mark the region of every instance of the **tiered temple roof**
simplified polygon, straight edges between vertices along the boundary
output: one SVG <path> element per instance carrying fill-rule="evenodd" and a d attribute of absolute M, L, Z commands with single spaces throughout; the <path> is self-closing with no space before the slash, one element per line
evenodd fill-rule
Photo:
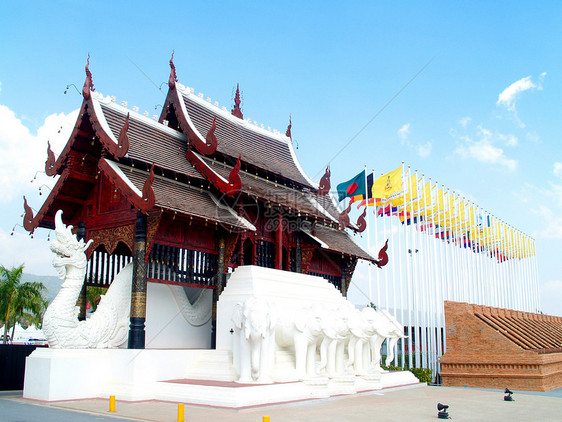
<path fill-rule="evenodd" d="M 266 227 L 264 221 L 275 219 L 267 211 L 274 209 L 290 234 L 301 232 L 310 245 L 349 259 L 374 259 L 357 244 L 345 229 L 358 230 L 353 224 L 346 224 L 333 196 L 320 191 L 315 183 L 306 176 L 296 157 L 290 136 L 264 129 L 243 119 L 239 104 L 235 105 L 236 112 L 230 113 L 195 95 L 193 90 L 176 82 L 175 68 L 171 62 L 172 70 L 167 97 L 159 121 L 130 110 L 95 92 L 88 69 L 83 91 L 84 98 L 74 132 L 57 160 L 49 147 L 46 168 L 47 175 L 61 175 L 36 217 L 26 205 L 25 227 L 32 232 L 36 226 L 53 228 L 55 211 L 63 208 L 65 220 L 73 224 L 86 220 L 89 232 L 132 224 L 137 210 L 156 218 L 192 222 L 205 227 L 210 224 L 230 232 L 252 233 L 259 239 L 271 239 L 277 228 Z M 282 240 L 287 248 L 294 239 Z"/>

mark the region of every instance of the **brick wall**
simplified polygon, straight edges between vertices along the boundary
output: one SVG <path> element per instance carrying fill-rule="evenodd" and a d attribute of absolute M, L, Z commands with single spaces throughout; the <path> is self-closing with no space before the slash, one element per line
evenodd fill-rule
<path fill-rule="evenodd" d="M 545 391 L 562 387 L 562 349 L 551 346 L 562 346 L 558 341 L 562 326 L 562 318 L 457 302 L 445 301 L 446 352 L 440 360 L 443 385 L 491 388 L 506 388 L 524 390 Z M 492 326 L 484 320 L 491 320 Z M 546 344 L 550 347 L 538 348 Z"/>

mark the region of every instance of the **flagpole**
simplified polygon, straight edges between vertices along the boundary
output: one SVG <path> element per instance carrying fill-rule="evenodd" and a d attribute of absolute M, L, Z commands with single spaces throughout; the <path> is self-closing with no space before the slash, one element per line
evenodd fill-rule
<path fill-rule="evenodd" d="M 385 308 L 388 312 L 389 308 L 388 281 L 388 270 L 386 270 L 384 276 L 385 274 Z M 384 206 L 383 204 L 382 214 L 383 220 L 383 234 L 384 232 L 383 239 L 384 237 L 389 238 L 388 234 L 386 230 L 386 220 L 385 216 L 386 208 L 386 202 Z M 381 172 L 381 176 L 383 175 Z"/>
<path fill-rule="evenodd" d="M 396 307 L 397 303 L 396 292 L 396 275 L 397 271 L 396 264 L 395 260 L 393 260 L 392 271 L 392 284 L 393 306 L 393 310 L 392 314 L 395 318 L 398 316 Z M 395 232 L 393 229 L 394 224 L 395 216 L 393 216 L 393 205 L 391 201 L 390 206 L 390 234 L 393 240 L 391 246 L 391 250 L 392 256 L 396 256 L 396 248 L 394 240 Z M 394 364 L 396 367 L 398 357 L 396 353 L 394 353 Z M 403 167 L 401 173 L 401 181 L 403 178 Z M 396 346 L 394 344 L 394 349 Z M 398 248 L 399 251 L 399 245 Z M 387 345 L 388 348 L 388 342 Z"/>
<path fill-rule="evenodd" d="M 420 337 L 421 343 L 421 361 L 422 367 L 428 368 L 427 349 L 426 312 L 427 304 L 425 296 L 426 290 L 424 285 L 425 283 L 423 260 L 418 258 L 416 254 L 416 267 L 418 270 L 416 276 L 416 282 L 419 293 L 418 296 L 418 300 L 419 304 L 418 311 L 420 319 L 420 325 L 419 325 L 421 333 Z M 421 243 L 419 234 L 415 227 L 415 211 L 413 210 L 411 217 L 411 223 L 410 225 L 412 233 L 416 240 L 416 245 L 421 248 Z M 419 210 L 420 206 L 420 201 L 418 175 L 417 168 L 416 171 L 416 210 Z M 414 248 L 413 255 L 416 251 Z"/>
<path fill-rule="evenodd" d="M 375 244 L 378 245 L 378 226 L 377 203 L 376 199 L 373 195 L 375 222 Z M 376 305 L 379 310 L 380 308 L 381 299 L 380 284 L 380 278 L 379 271 L 376 271 L 376 275 L 375 279 L 377 290 L 377 303 Z M 373 180 L 373 185 L 376 178 L 375 168 L 372 168 Z M 368 208 L 368 200 L 367 202 L 367 210 Z"/>
<path fill-rule="evenodd" d="M 368 213 L 369 201 L 369 197 L 367 177 L 367 166 L 365 163 L 364 167 L 365 179 L 365 198 L 366 202 L 365 206 L 366 212 L 367 237 L 367 250 L 370 257 L 371 253 L 370 230 L 369 211 Z M 369 294 L 369 307 L 373 303 L 372 292 L 371 264 L 371 259 L 368 262 L 368 272 Z"/>
<path fill-rule="evenodd" d="M 441 313 L 443 306 L 441 298 L 440 279 L 440 268 L 438 258 L 437 246 L 434 240 L 432 233 L 435 226 L 434 221 L 434 200 L 433 183 L 430 176 L 427 193 L 424 187 L 424 192 L 427 204 L 425 210 L 425 230 L 429 246 L 432 269 L 432 274 L 433 298 L 434 304 L 432 317 L 433 327 L 432 335 L 434 336 L 434 347 L 436 371 L 435 374 L 440 373 L 439 358 L 441 355 L 440 351 L 441 343 L 440 327 Z"/>
<path fill-rule="evenodd" d="M 420 229 L 420 235 L 425 234 L 422 237 L 424 245 L 423 256 L 425 268 L 424 275 L 425 279 L 427 303 L 426 317 L 428 347 L 428 363 L 434 375 L 436 372 L 435 346 L 434 325 L 434 319 L 433 317 L 435 305 L 434 288 L 432 273 L 431 257 L 427 232 L 423 233 L 421 229 L 426 225 L 426 217 L 427 199 L 425 193 L 425 177 L 422 175 L 421 191 L 423 208 L 418 210 L 418 226 Z"/>
<path fill-rule="evenodd" d="M 439 227 L 439 233 L 436 232 L 437 228 L 434 224 L 434 231 L 438 237 L 434 237 L 434 241 L 439 249 L 440 266 L 441 270 L 440 287 L 441 291 L 440 298 L 441 303 L 440 310 L 440 326 L 439 330 L 441 342 L 440 343 L 442 354 L 444 354 L 446 349 L 446 337 L 444 332 L 445 328 L 444 302 L 446 298 L 446 289 L 447 271 L 446 262 L 443 256 L 443 244 L 440 232 L 442 231 L 441 218 L 444 210 L 440 209 L 440 192 L 438 183 L 436 182 L 436 187 L 437 191 L 436 196 L 436 204 L 437 220 Z M 443 188 L 441 192 L 442 197 Z"/>
<path fill-rule="evenodd" d="M 411 251 L 412 246 L 408 247 L 409 240 L 408 231 L 408 226 L 406 218 L 408 212 L 407 209 L 408 208 L 406 191 L 409 192 L 413 189 L 410 187 L 411 173 L 410 166 L 408 166 L 407 175 L 408 173 L 407 185 L 403 195 L 404 203 L 404 212 L 405 224 L 403 224 L 403 228 L 405 243 L 405 247 L 406 253 L 410 255 L 406 261 L 406 270 L 407 296 L 408 318 L 408 337 L 407 341 L 408 347 L 408 364 L 409 368 L 414 368 L 412 356 L 415 352 L 412 347 L 418 344 L 417 337 L 414 345 L 414 334 L 412 318 L 413 297 L 412 296 L 412 280 L 411 269 L 412 265 L 411 260 L 411 254 L 407 251 Z"/>
<path fill-rule="evenodd" d="M 412 240 L 411 254 L 412 266 L 412 279 L 413 299 L 415 330 L 415 365 L 418 369 L 424 367 L 423 362 L 423 351 L 422 329 L 420 320 L 422 303 L 420 296 L 419 273 L 419 268 L 416 254 L 418 242 L 415 231 L 412 228 L 411 219 L 408 225 L 409 219 L 413 217 L 414 205 L 414 200 L 417 200 L 418 177 L 417 170 L 415 170 L 414 186 L 412 186 L 412 195 L 410 195 L 410 210 L 405 221 Z M 415 186 L 415 197 L 413 192 Z"/>
<path fill-rule="evenodd" d="M 402 264 L 403 249 L 402 248 L 402 241 L 401 230 L 397 230 L 396 233 L 398 237 L 399 263 L 399 274 L 400 286 L 399 284 L 400 292 L 400 321 L 402 325 L 402 330 L 403 332 L 404 320 L 404 278 L 402 274 L 403 265 Z M 402 369 L 404 369 L 405 359 L 405 343 L 404 339 L 400 339 L 400 349 L 401 354 L 400 365 Z M 402 192 L 403 198 L 405 197 L 406 187 L 405 189 L 404 182 L 405 173 L 404 168 L 404 161 L 402 161 Z"/>

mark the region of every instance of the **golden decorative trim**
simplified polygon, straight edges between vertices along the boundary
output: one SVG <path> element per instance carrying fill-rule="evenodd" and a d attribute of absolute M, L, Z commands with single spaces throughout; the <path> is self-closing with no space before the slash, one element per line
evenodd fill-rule
<path fill-rule="evenodd" d="M 130 318 L 146 318 L 146 292 L 132 292 L 131 299 L 131 307 Z"/>

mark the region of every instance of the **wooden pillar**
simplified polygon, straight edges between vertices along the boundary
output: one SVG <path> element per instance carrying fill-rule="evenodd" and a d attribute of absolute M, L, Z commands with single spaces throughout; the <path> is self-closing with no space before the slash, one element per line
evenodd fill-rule
<path fill-rule="evenodd" d="M 275 247 L 275 269 L 282 269 L 282 265 L 283 255 L 282 251 L 283 249 L 283 219 L 282 215 L 281 210 L 279 210 L 277 222 L 276 238 Z"/>
<path fill-rule="evenodd" d="M 131 300 L 130 323 L 128 342 L 128 349 L 145 349 L 145 331 L 146 309 L 147 276 L 146 253 L 146 216 L 140 212 L 137 212 L 137 219 L 135 229 L 135 235 L 133 265 L 133 275 Z"/>
<path fill-rule="evenodd" d="M 344 297 L 346 297 L 347 293 L 347 286 L 347 260 L 345 256 L 342 256 L 341 269 L 341 292 Z"/>
<path fill-rule="evenodd" d="M 213 293 L 212 316 L 212 321 L 211 348 L 216 350 L 216 337 L 217 315 L 217 303 L 220 295 L 224 287 L 226 262 L 225 263 L 226 247 L 225 237 L 222 233 L 219 238 L 218 249 L 218 257 L 216 275 L 216 288 Z"/>
<path fill-rule="evenodd" d="M 76 304 L 79 308 L 78 319 L 80 321 L 86 320 L 87 296 L 87 291 L 86 282 L 87 274 L 86 274 L 83 285 Z M 86 233 L 85 223 L 81 222 L 78 225 L 77 235 L 77 239 L 85 241 Z"/>
<path fill-rule="evenodd" d="M 298 274 L 302 272 L 302 254 L 301 245 L 300 232 L 297 231 L 295 234 L 296 238 L 295 262 L 295 270 Z"/>

